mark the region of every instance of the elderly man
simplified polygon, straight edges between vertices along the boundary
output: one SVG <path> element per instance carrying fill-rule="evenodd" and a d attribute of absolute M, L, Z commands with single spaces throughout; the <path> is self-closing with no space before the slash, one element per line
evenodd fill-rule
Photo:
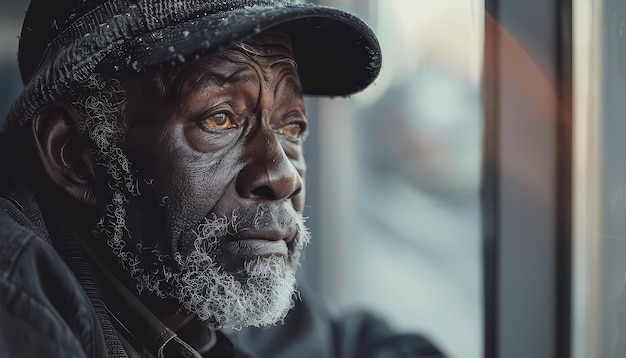
<path fill-rule="evenodd" d="M 360 91 L 374 80 L 380 68 L 379 45 L 368 27 L 352 15 L 333 9 L 278 0 L 95 0 L 65 1 L 33 0 L 26 14 L 18 57 L 25 88 L 8 115 L 2 140 L 2 183 L 0 225 L 0 357 L 216 357 L 269 355 L 268 343 L 285 356 L 360 356 L 369 349 L 375 354 L 434 354 L 435 350 L 417 336 L 408 340 L 391 334 L 385 326 L 368 318 L 335 322 L 324 309 L 296 302 L 297 316 L 277 332 L 255 333 L 233 345 L 219 329 L 267 326 L 283 320 L 294 304 L 295 271 L 302 248 L 310 239 L 302 217 L 305 165 L 301 146 L 308 132 L 303 94 L 345 96 Z M 310 336 L 306 330 L 320 330 L 324 333 Z"/>

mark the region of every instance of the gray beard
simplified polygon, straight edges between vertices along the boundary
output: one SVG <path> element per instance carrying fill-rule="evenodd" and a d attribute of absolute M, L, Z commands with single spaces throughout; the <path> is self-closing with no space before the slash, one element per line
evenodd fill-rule
<path fill-rule="evenodd" d="M 186 232 L 174 253 L 173 257 L 156 249 L 142 248 L 156 256 L 143 256 L 131 250 L 137 248 L 142 249 L 141 244 L 134 244 L 126 225 L 126 209 L 128 202 L 125 195 L 116 191 L 110 204 L 105 207 L 107 212 L 95 231 L 97 237 L 104 238 L 124 269 L 129 271 L 131 277 L 137 282 L 136 287 L 140 294 L 145 289 L 162 298 L 171 297 L 176 298 L 182 308 L 195 315 L 212 329 L 273 325 L 282 320 L 293 306 L 296 289 L 295 275 L 302 249 L 310 241 L 310 234 L 304 223 L 302 215 L 293 211 L 290 215 L 298 233 L 294 240 L 292 252 L 287 256 L 274 255 L 247 259 L 239 268 L 232 268 L 222 252 L 227 236 L 248 229 L 235 214 L 231 218 L 214 216 Z M 256 220 L 263 222 L 263 207 L 258 207 Z"/>
<path fill-rule="evenodd" d="M 184 308 L 194 313 L 209 326 L 215 329 L 223 327 L 238 328 L 245 326 L 262 326 L 274 324 L 282 320 L 293 306 L 296 289 L 296 279 L 295 275 L 301 250 L 309 240 L 309 234 L 304 224 L 302 216 L 298 215 L 297 223 L 299 232 L 293 254 L 288 257 L 279 256 L 259 257 L 246 261 L 237 273 L 227 272 L 219 263 L 217 255 L 223 242 L 223 238 L 230 228 L 238 227 L 235 217 L 231 222 L 225 218 L 206 219 L 205 223 L 200 224 L 194 232 L 196 236 L 193 242 L 193 249 L 184 257 L 179 251 L 174 255 L 180 269 L 174 294 Z"/>

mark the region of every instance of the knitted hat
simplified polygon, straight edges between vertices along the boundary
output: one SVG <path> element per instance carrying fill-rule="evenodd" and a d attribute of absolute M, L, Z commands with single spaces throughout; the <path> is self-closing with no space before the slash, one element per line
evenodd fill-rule
<path fill-rule="evenodd" d="M 351 14 L 336 9 L 308 4 L 296 4 L 288 0 L 32 0 L 25 18 L 19 47 L 18 60 L 25 88 L 11 109 L 7 119 L 9 125 L 22 124 L 30 120 L 41 106 L 59 99 L 94 72 L 117 74 L 149 72 L 200 58 L 237 43 L 269 28 L 280 25 L 291 39 L 304 93 L 314 95 L 345 96 L 363 90 L 377 77 L 381 64 L 380 48 L 375 36 L 366 24 Z"/>

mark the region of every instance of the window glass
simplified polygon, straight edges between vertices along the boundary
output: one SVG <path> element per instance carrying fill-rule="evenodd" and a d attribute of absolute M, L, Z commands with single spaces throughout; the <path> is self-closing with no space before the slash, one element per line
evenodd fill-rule
<path fill-rule="evenodd" d="M 626 33 L 626 5 L 623 1 L 605 0 L 603 19 L 604 47 L 602 64 L 603 72 L 602 89 L 602 139 L 600 143 L 602 154 L 602 188 L 601 193 L 603 218 L 601 224 L 603 255 L 602 263 L 603 273 L 603 357 L 611 358 L 624 357 L 626 353 L 626 259 L 626 220 L 626 167 L 623 154 L 626 149 L 624 138 L 626 131 L 626 122 L 623 117 L 626 112 Z"/>
<path fill-rule="evenodd" d="M 319 150 L 319 191 L 308 196 L 319 196 L 320 227 L 312 246 L 320 245 L 321 286 L 327 298 L 338 307 L 364 307 L 384 315 L 398 329 L 423 333 L 450 357 L 476 358 L 482 356 L 482 275 L 479 191 L 482 123 L 483 115 L 479 91 L 482 57 L 484 5 L 481 1 L 461 0 L 341 0 L 322 3 L 355 12 L 370 24 L 379 38 L 383 51 L 383 70 L 375 85 L 348 100 L 321 100 L 318 111 L 321 143 Z"/>

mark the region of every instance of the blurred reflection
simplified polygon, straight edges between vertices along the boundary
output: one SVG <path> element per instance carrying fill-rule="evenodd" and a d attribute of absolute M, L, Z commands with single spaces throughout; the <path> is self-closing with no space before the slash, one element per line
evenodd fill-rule
<path fill-rule="evenodd" d="M 397 329 L 423 333 L 450 357 L 477 358 L 482 356 L 482 285 L 479 192 L 482 118 L 482 109 L 478 81 L 482 56 L 482 3 L 469 0 L 443 0 L 437 1 L 403 0 L 353 1 L 353 10 L 369 19 L 380 39 L 383 50 L 383 70 L 375 87 L 354 97 L 348 106 L 331 101 L 322 101 L 322 137 L 323 192 L 322 209 L 322 280 L 328 299 L 341 308 L 359 306 L 384 315 Z"/>
<path fill-rule="evenodd" d="M 475 354 L 480 341 L 480 280 L 478 179 L 481 118 L 479 95 L 475 89 L 450 77 L 446 72 L 431 71 L 414 75 L 408 83 L 394 86 L 370 109 L 363 109 L 357 117 L 359 122 L 359 192 L 367 194 L 358 196 L 359 221 L 356 237 L 363 243 L 360 254 L 351 259 L 354 276 L 368 272 L 373 285 L 363 285 L 363 281 L 348 281 L 346 290 L 357 293 L 359 303 L 373 307 L 382 301 L 399 327 L 427 332 L 454 356 L 461 356 L 461 349 L 473 348 Z"/>
<path fill-rule="evenodd" d="M 480 136 L 482 116 L 479 96 L 476 88 L 441 69 L 432 69 L 413 74 L 403 83 L 394 83 L 379 101 L 358 111 L 359 147 L 359 158 L 368 168 L 373 176 L 397 177 L 413 190 L 417 190 L 436 199 L 449 200 L 465 199 L 469 196 L 475 199 L 478 182 Z"/>

